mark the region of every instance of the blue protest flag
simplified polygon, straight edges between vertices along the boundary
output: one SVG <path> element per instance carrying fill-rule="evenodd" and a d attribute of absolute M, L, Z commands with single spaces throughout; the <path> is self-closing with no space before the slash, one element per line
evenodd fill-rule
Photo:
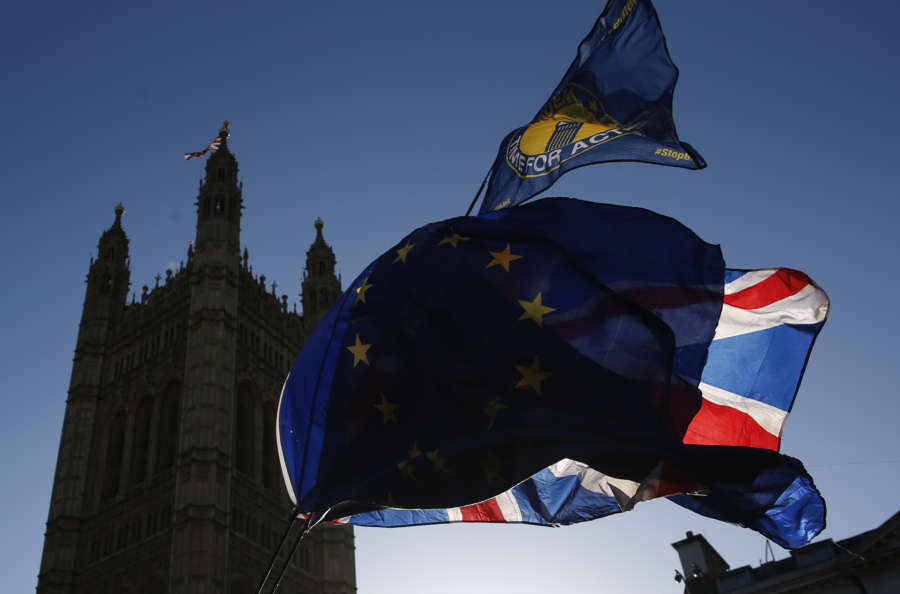
<path fill-rule="evenodd" d="M 609 161 L 637 161 L 697 169 L 706 167 L 705 160 L 691 147 L 677 138 L 672 112 L 673 94 L 679 71 L 670 57 L 657 14 L 649 0 L 610 0 L 588 35 L 580 44 L 574 61 L 547 101 L 528 124 L 509 133 L 500 144 L 480 212 L 487 212 L 518 204 L 548 188 L 564 173 L 581 166 Z"/>
<path fill-rule="evenodd" d="M 740 507 L 740 518 L 763 517 L 796 480 L 810 480 L 801 467 L 776 453 L 744 448 L 683 444 L 682 439 L 704 402 L 701 386 L 709 348 L 722 316 L 726 275 L 719 248 L 704 242 L 677 221 L 646 210 L 549 198 L 522 207 L 434 223 L 416 230 L 366 268 L 307 340 L 286 381 L 278 411 L 278 441 L 289 492 L 301 512 L 323 512 L 341 503 L 356 506 L 348 521 L 362 525 L 403 525 L 452 521 L 518 521 L 537 524 L 571 523 L 630 509 L 636 502 L 659 496 L 762 483 L 753 508 Z"/>

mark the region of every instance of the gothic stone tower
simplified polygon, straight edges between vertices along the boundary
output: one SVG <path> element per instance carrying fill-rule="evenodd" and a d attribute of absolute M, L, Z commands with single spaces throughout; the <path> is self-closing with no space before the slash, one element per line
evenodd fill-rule
<path fill-rule="evenodd" d="M 240 256 L 240 224 L 243 201 L 237 161 L 227 147 L 227 130 L 221 130 L 221 148 L 207 160 L 205 178 L 198 193 L 196 238 L 181 269 L 167 272 L 163 284 L 158 274 L 154 288 L 143 286 L 139 300 L 126 301 L 130 283 L 129 242 L 122 226 L 123 206 L 116 206 L 114 223 L 100 238 L 97 260 L 91 260 L 62 432 L 37 591 L 41 594 L 123 593 L 234 594 L 253 592 L 291 514 L 276 454 L 274 424 L 278 395 L 293 358 L 321 315 L 335 302 L 340 292 L 333 252 L 323 239 L 321 219 L 316 221 L 316 238 L 309 250 L 302 285 L 304 316 L 288 310 L 287 296 L 266 290 L 265 276 L 254 276 L 246 248 Z M 353 532 L 349 526 L 329 526 L 313 531 L 293 558 L 280 590 L 313 594 L 353 594 L 355 587 Z"/>

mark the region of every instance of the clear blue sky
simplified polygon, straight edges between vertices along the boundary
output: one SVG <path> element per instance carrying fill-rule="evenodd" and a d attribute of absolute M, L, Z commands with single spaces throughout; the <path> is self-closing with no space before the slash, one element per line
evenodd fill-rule
<path fill-rule="evenodd" d="M 183 258 L 194 233 L 196 192 L 203 162 L 182 160 L 183 152 L 203 149 L 226 117 L 233 123 L 230 144 L 240 163 L 245 203 L 242 235 L 254 266 L 296 301 L 304 258 L 320 215 L 346 284 L 371 260 L 412 229 L 426 222 L 463 214 L 505 134 L 531 117 L 557 83 L 605 2 L 576 0 L 563 5 L 531 0 L 459 1 L 440 5 L 419 2 L 265 3 L 194 2 L 168 3 L 11 3 L 0 9 L 2 224 L 0 363 L 5 385 L 0 402 L 0 507 L 5 537 L 0 540 L 0 569 L 6 592 L 28 592 L 34 589 L 89 259 L 119 200 L 126 206 L 134 291 Z M 783 441 L 783 452 L 803 459 L 828 502 L 828 527 L 821 537 L 841 538 L 875 527 L 900 508 L 898 317 L 895 297 L 900 294 L 897 163 L 900 3 L 658 1 L 657 6 L 673 58 L 682 71 L 674 102 L 679 136 L 702 152 L 710 167 L 699 172 L 639 164 L 596 165 L 567 174 L 547 194 L 646 207 L 679 219 L 708 241 L 721 244 L 729 267 L 797 267 L 812 276 L 831 296 L 832 314 L 816 345 Z M 582 591 L 681 592 L 671 576 L 679 561 L 669 545 L 690 530 L 703 533 L 734 567 L 763 558 L 764 538 L 745 529 L 704 519 L 663 500 L 640 504 L 633 512 L 573 527 L 456 526 L 356 530 L 359 594 Z"/>

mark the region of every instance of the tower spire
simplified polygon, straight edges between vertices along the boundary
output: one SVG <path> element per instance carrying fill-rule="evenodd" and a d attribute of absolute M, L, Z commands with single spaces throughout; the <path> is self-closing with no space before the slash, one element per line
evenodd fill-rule
<path fill-rule="evenodd" d="M 91 260 L 75 352 L 51 500 L 37 592 L 71 592 L 80 567 L 77 561 L 81 523 L 94 512 L 90 500 L 90 481 L 91 465 L 88 454 L 96 434 L 100 433 L 95 420 L 104 384 L 110 380 L 103 370 L 111 368 L 109 338 L 114 328 L 124 315 L 130 279 L 128 241 L 121 220 L 125 210 L 121 203 L 114 208 L 115 220 L 99 239 L 97 258 Z"/>
<path fill-rule="evenodd" d="M 341 292 L 340 281 L 335 274 L 335 256 L 333 250 L 324 240 L 323 231 L 324 223 L 321 218 L 317 218 L 314 224 L 316 229 L 316 238 L 307 252 L 306 267 L 303 276 L 301 291 L 304 317 L 314 325 L 331 307 L 335 303 Z"/>
<path fill-rule="evenodd" d="M 225 120 L 219 130 L 218 137 L 220 141 L 219 147 L 206 161 L 204 179 L 199 190 L 197 201 L 197 230 L 195 248 L 198 255 L 211 249 L 221 251 L 223 256 L 239 258 L 239 243 L 241 211 L 243 207 L 241 186 L 238 182 L 238 162 L 229 149 L 227 139 L 230 133 L 230 122 Z"/>
<path fill-rule="evenodd" d="M 227 151 L 227 140 L 230 136 L 230 122 L 226 118 L 223 123 L 219 130 L 217 137 L 220 141 L 220 148 L 225 148 Z"/>
<path fill-rule="evenodd" d="M 85 315 L 101 315 L 116 318 L 125 304 L 130 284 L 129 241 L 122 225 L 122 217 L 125 212 L 124 206 L 120 203 L 114 208 L 115 218 L 113 223 L 102 235 L 97 245 L 98 254 L 97 259 L 92 261 L 88 277 L 88 288 L 84 309 Z"/>

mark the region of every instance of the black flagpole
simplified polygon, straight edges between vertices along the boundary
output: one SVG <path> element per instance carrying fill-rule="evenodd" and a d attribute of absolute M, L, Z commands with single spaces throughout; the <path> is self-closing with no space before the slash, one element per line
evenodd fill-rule
<path fill-rule="evenodd" d="M 275 594 L 280 585 L 282 579 L 290 563 L 290 560 L 296 550 L 305 537 L 315 525 L 309 527 L 309 519 L 307 519 L 307 523 L 299 538 L 295 542 L 291 549 L 285 562 L 280 570 L 271 593 L 271 594 Z"/>
<path fill-rule="evenodd" d="M 299 508 L 295 508 L 292 512 L 292 516 L 285 531 L 268 564 L 266 571 L 258 585 L 256 592 L 262 594 L 265 585 L 273 570 L 279 554 L 296 522 L 299 517 Z M 301 534 L 301 540 L 306 530 L 306 526 L 304 526 L 304 530 Z M 304 521 L 308 524 L 308 518 Z M 293 554 L 293 547 L 290 553 Z M 289 555 L 288 561 L 291 559 Z"/>
<path fill-rule="evenodd" d="M 275 594 L 289 565 L 290 560 L 297 548 L 309 532 L 317 526 L 326 518 L 333 508 L 329 508 L 326 512 L 319 514 L 312 513 L 307 517 L 305 526 L 299 537 L 292 547 L 288 556 L 279 573 L 273 588 L 270 594 Z"/>
<path fill-rule="evenodd" d="M 469 216 L 471 212 L 478 200 L 490 176 L 492 167 L 487 173 L 482 182 L 476 194 L 467 211 L 465 216 Z"/>

